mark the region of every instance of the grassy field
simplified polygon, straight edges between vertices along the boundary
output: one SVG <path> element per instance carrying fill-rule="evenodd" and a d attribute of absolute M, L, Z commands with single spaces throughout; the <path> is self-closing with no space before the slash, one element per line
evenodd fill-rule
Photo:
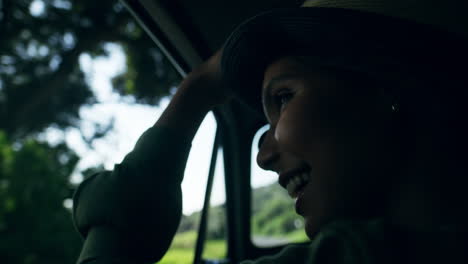
<path fill-rule="evenodd" d="M 180 233 L 176 235 L 173 241 L 169 250 L 163 258 L 158 264 L 189 264 L 193 263 L 195 246 L 197 235 L 195 231 L 189 231 L 191 232 Z M 222 240 L 207 240 L 205 246 L 204 252 L 203 254 L 203 258 L 208 259 L 223 259 L 226 255 L 226 241 Z"/>
<path fill-rule="evenodd" d="M 309 239 L 306 234 L 304 230 L 305 229 L 298 229 L 298 230 L 291 232 L 285 236 L 291 243 L 297 243 L 309 241 Z"/>
<path fill-rule="evenodd" d="M 158 264 L 193 264 L 195 246 L 197 235 L 195 231 L 190 231 L 188 232 L 180 233 L 176 235 L 173 241 L 169 250 L 163 258 Z M 203 256 L 204 259 L 222 259 L 226 257 L 227 249 L 225 240 L 208 240 L 205 245 Z M 303 242 L 308 240 L 303 230 L 298 230 L 289 234 L 286 238 L 292 242 Z"/>

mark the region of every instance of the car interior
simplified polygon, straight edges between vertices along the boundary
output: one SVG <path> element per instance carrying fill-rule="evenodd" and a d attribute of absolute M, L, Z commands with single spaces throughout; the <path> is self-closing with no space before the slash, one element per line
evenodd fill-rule
<path fill-rule="evenodd" d="M 196 66 L 200 64 L 222 46 L 224 42 L 237 25 L 248 18 L 265 10 L 282 7 L 299 7 L 304 1 L 298 0 L 264 0 L 250 1 L 246 0 L 226 1 L 202 0 L 197 1 L 179 0 L 123 0 L 122 2 L 145 30 L 155 43 L 166 55 L 182 77 L 186 75 Z M 205 196 L 204 208 L 202 212 L 194 255 L 194 263 L 236 263 L 241 260 L 252 259 L 268 254 L 273 254 L 280 251 L 285 245 L 267 246 L 260 247 L 251 241 L 251 178 L 251 148 L 254 137 L 259 129 L 266 125 L 266 121 L 263 116 L 259 116 L 240 102 L 234 101 L 229 104 L 218 108 L 213 112 L 217 122 L 216 137 L 213 150 L 222 148 L 223 153 L 226 199 L 226 214 L 227 252 L 226 258 L 213 260 L 202 259 L 207 222 L 208 207 L 213 181 L 217 151 L 213 151 Z"/>

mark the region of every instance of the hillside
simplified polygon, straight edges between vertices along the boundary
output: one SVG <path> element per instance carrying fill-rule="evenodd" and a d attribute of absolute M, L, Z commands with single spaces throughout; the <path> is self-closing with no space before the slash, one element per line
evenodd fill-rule
<path fill-rule="evenodd" d="M 269 237 L 282 237 L 294 235 L 299 236 L 302 240 L 305 236 L 302 234 L 303 222 L 302 217 L 298 216 L 294 211 L 293 200 L 288 196 L 287 192 L 276 183 L 254 189 L 252 193 L 252 231 L 254 236 Z M 210 212 L 207 239 L 221 239 L 225 237 L 225 225 L 224 204 L 210 207 Z M 197 231 L 200 217 L 200 212 L 196 212 L 188 216 L 184 215 L 181 221 L 178 232 L 182 233 L 190 231 Z"/>

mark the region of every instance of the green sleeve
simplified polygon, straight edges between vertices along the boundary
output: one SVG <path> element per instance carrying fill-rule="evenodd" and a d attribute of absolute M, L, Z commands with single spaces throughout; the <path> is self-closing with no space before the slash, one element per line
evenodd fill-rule
<path fill-rule="evenodd" d="M 84 181 L 77 190 L 74 196 L 73 219 L 76 227 L 85 240 L 83 248 L 78 263 L 151 263 L 160 259 L 167 250 L 179 224 L 182 208 L 181 191 L 180 186 L 191 145 L 191 141 L 183 136 L 182 132 L 171 129 L 154 127 L 146 131 L 139 139 L 133 151 L 126 156 L 122 163 L 116 165 L 113 171 L 105 171 L 92 176 Z"/>

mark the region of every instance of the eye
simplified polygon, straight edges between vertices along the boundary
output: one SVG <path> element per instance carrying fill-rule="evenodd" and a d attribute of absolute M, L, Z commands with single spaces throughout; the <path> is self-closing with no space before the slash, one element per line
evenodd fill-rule
<path fill-rule="evenodd" d="M 275 97 L 275 103 L 282 111 L 289 101 L 293 98 L 294 94 L 292 91 L 286 90 L 282 89 L 284 90 L 280 90 L 274 97 Z"/>

